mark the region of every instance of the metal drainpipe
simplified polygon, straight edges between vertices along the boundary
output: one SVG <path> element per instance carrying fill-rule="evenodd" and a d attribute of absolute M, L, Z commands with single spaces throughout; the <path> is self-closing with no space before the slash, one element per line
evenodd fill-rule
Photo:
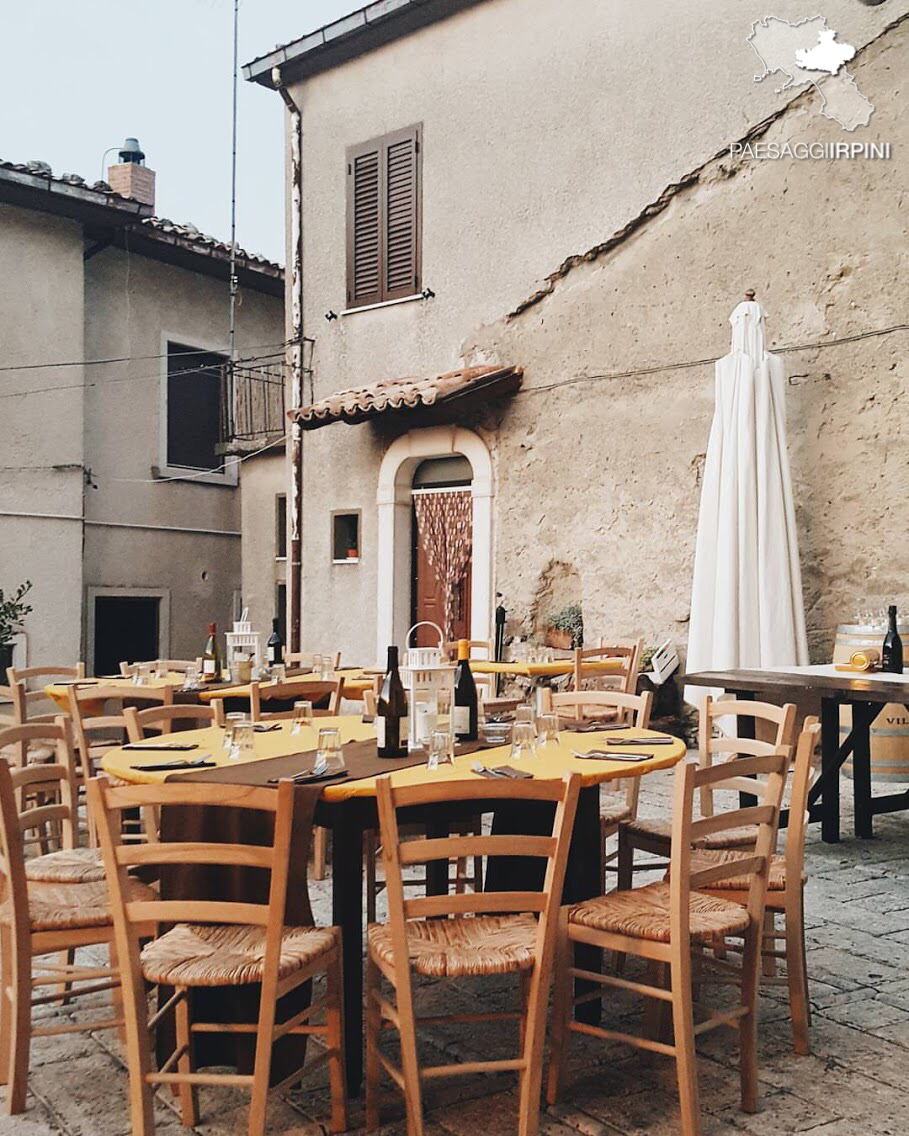
<path fill-rule="evenodd" d="M 272 82 L 287 107 L 291 122 L 291 202 L 290 261 L 291 341 L 286 352 L 291 378 L 291 408 L 297 409 L 303 406 L 304 394 L 303 241 L 302 226 L 302 116 L 298 106 L 283 83 L 279 67 L 272 70 Z M 289 626 L 290 651 L 297 652 L 302 649 L 302 542 L 303 462 L 302 430 L 298 422 L 293 421 L 290 431 L 291 491 L 289 495 L 289 527 L 290 531 Z"/>

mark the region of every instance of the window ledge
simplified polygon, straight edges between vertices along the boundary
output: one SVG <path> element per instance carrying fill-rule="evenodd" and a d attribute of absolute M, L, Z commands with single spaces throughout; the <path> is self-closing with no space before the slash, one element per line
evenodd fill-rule
<path fill-rule="evenodd" d="M 428 289 L 423 292 L 415 293 L 411 295 L 371 304 L 345 309 L 339 313 L 339 317 L 346 317 L 364 312 L 371 311 L 433 298 L 434 294 Z"/>
<path fill-rule="evenodd" d="M 354 558 L 350 558 L 332 559 L 332 565 L 358 564 L 360 560 L 359 556 Z"/>

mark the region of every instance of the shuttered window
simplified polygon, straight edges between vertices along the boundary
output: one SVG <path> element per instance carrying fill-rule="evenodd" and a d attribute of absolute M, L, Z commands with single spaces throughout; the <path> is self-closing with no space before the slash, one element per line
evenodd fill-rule
<path fill-rule="evenodd" d="M 353 308 L 411 295 L 420 291 L 421 265 L 421 128 L 414 126 L 351 148 L 347 155 L 347 307 Z"/>

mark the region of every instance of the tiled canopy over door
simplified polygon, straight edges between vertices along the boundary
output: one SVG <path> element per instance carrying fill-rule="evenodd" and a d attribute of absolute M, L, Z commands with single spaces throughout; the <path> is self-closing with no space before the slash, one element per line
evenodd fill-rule
<path fill-rule="evenodd" d="M 416 126 L 349 148 L 347 156 L 347 307 L 358 307 L 413 295 L 419 291 L 421 270 L 420 165 L 420 126 Z"/>

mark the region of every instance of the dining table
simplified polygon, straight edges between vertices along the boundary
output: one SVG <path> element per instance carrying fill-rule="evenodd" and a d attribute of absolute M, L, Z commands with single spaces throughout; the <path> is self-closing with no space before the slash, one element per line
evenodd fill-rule
<path fill-rule="evenodd" d="M 103 772 L 124 782 L 155 783 L 183 776 L 199 781 L 268 785 L 311 768 L 319 728 L 338 728 L 349 775 L 319 784 L 312 819 L 332 832 L 332 921 L 342 932 L 344 977 L 344 1026 L 348 1087 L 353 1094 L 360 1090 L 363 1066 L 363 978 L 364 956 L 363 852 L 365 833 L 377 831 L 376 778 L 387 771 L 396 786 L 443 780 L 451 785 L 452 798 L 456 798 L 458 782 L 485 776 L 474 768 L 495 769 L 512 762 L 510 746 L 471 744 L 456 751 L 453 763 L 429 769 L 424 751 L 417 750 L 400 759 L 385 761 L 377 756 L 374 725 L 359 715 L 315 718 L 310 726 L 280 720 L 254 735 L 253 754 L 244 761 L 231 760 L 221 727 L 182 732 L 179 741 L 198 748 L 169 755 L 154 749 L 155 738 L 142 744 L 150 753 L 113 747 L 102 756 Z M 513 763 L 536 778 L 560 778 L 570 771 L 580 774 L 581 786 L 562 896 L 563 903 L 576 903 L 600 894 L 600 785 L 674 766 L 687 753 L 684 741 L 651 731 L 633 728 L 593 730 L 577 721 L 560 730 L 558 739 L 538 748 L 536 755 Z M 472 801 L 469 806 L 452 801 L 450 806 L 434 806 L 426 817 L 407 817 L 426 824 L 432 836 L 446 836 L 449 826 L 479 812 L 493 812 L 493 832 L 541 832 L 552 819 Z M 502 857 L 487 861 L 485 889 L 498 890 L 540 885 L 533 860 Z M 307 887 L 306 848 L 298 848 L 290 891 L 305 894 Z M 448 865 L 428 865 L 427 890 L 436 894 L 448 888 Z M 583 946 L 579 966 L 589 971 L 600 968 L 599 953 Z M 578 1016 L 597 1020 L 599 1003 L 588 1002 L 578 1007 Z M 169 757 L 178 764 L 206 759 L 203 769 L 177 764 L 167 769 L 147 769 L 166 763 Z M 165 836 L 167 805 L 162 810 L 162 840 Z M 593 749 L 598 757 L 583 756 Z M 579 979 L 579 991 L 588 989 Z"/>
<path fill-rule="evenodd" d="M 871 726 L 886 705 L 896 703 L 909 706 L 909 674 L 844 670 L 834 665 L 785 666 L 763 669 L 738 669 L 699 672 L 686 675 L 683 682 L 688 685 L 724 690 L 741 699 L 820 704 L 821 732 L 821 771 L 808 793 L 809 822 L 820 822 L 822 840 L 830 844 L 840 840 L 840 769 L 851 755 L 854 801 L 854 830 L 856 838 L 869 839 L 874 837 L 873 820 L 877 815 L 909 809 L 909 791 L 876 795 L 872 793 L 871 760 Z M 848 727 L 842 726 L 840 709 L 851 706 L 852 720 Z"/>

